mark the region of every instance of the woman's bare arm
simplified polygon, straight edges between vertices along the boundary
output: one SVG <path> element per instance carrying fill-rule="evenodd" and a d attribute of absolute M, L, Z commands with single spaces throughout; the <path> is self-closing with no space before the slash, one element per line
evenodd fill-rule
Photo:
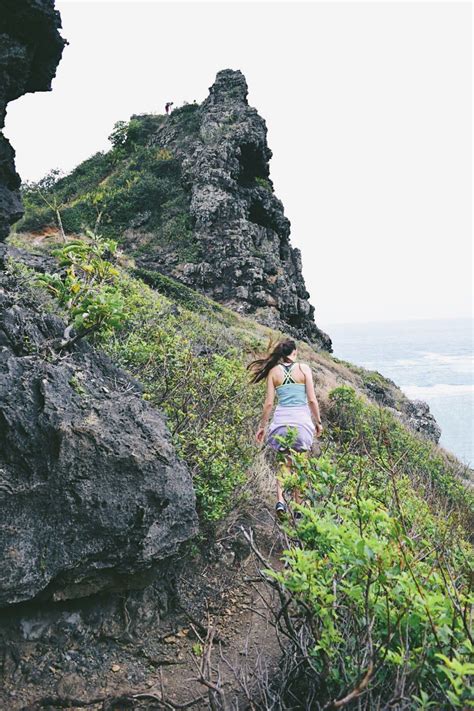
<path fill-rule="evenodd" d="M 267 384 L 266 397 L 264 402 L 262 414 L 259 427 L 256 436 L 257 442 L 262 443 L 266 427 L 273 407 L 275 394 L 275 389 L 272 374 L 271 370 L 267 377 Z"/>
<path fill-rule="evenodd" d="M 306 393 L 309 407 L 314 418 L 315 418 L 318 437 L 321 434 L 322 430 L 321 418 L 318 401 L 315 393 L 313 377 L 311 369 L 307 364 L 302 364 L 301 367 L 305 376 L 305 381 Z"/>

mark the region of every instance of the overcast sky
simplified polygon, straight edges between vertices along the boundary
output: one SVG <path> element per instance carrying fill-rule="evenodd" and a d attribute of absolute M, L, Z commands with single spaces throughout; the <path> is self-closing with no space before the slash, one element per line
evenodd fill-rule
<path fill-rule="evenodd" d="M 292 226 L 292 244 L 302 249 L 304 274 L 316 312 L 316 323 L 329 330 L 332 322 L 346 322 L 472 316 L 471 188 L 472 134 L 471 3 L 418 3 L 200 2 L 110 2 L 56 0 L 68 42 L 50 92 L 25 95 L 8 106 L 5 134 L 16 150 L 17 167 L 23 179 L 36 180 L 55 167 L 67 172 L 95 152 L 110 148 L 107 138 L 115 122 L 143 112 L 163 112 L 165 102 L 202 101 L 220 68 L 241 69 L 249 85 L 249 101 L 267 121 L 269 145 L 273 152 L 269 172 Z"/>

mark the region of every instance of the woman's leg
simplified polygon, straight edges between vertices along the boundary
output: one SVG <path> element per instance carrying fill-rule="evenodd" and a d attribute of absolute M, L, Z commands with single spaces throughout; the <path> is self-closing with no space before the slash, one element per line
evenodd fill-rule
<path fill-rule="evenodd" d="M 280 481 L 278 477 L 277 478 L 277 500 L 280 502 L 284 502 L 282 486 Z"/>
<path fill-rule="evenodd" d="M 278 472 L 276 477 L 277 493 L 277 501 L 285 502 L 284 494 L 282 485 L 282 481 L 287 475 L 291 473 L 294 468 L 294 462 L 291 454 L 286 450 L 284 453 L 286 458 L 280 463 Z M 302 498 L 301 493 L 298 488 L 294 488 L 292 492 L 292 497 L 295 502 L 301 504 L 302 502 Z M 303 451 L 300 453 L 307 457 L 308 453 L 307 451 Z"/>
<path fill-rule="evenodd" d="M 302 502 L 302 498 L 301 493 L 297 487 L 293 491 L 293 498 L 296 503 L 301 504 Z M 298 453 L 302 454 L 306 459 L 308 455 L 308 451 L 304 450 Z M 290 456 L 289 458 L 290 466 L 290 472 L 293 467 L 293 461 Z"/>
<path fill-rule="evenodd" d="M 301 504 L 302 502 L 301 494 L 299 490 L 300 489 L 295 488 L 293 491 L 293 498 L 295 502 L 296 503 Z"/>
<path fill-rule="evenodd" d="M 277 474 L 276 478 L 277 488 L 277 497 L 278 501 L 285 502 L 282 484 L 282 481 L 289 472 L 290 470 L 290 457 L 286 454 L 285 460 L 280 463 Z"/>

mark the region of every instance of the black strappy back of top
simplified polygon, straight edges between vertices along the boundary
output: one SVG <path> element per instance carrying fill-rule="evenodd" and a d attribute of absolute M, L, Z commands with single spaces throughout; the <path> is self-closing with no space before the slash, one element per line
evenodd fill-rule
<path fill-rule="evenodd" d="M 284 370 L 284 379 L 282 385 L 285 385 L 291 383 L 296 383 L 291 373 L 292 370 L 296 363 L 292 363 L 288 365 L 284 363 L 280 363 Z"/>
<path fill-rule="evenodd" d="M 276 390 L 278 395 L 279 403 L 280 404 L 285 407 L 307 405 L 306 387 L 304 383 L 297 383 L 294 379 L 291 372 L 296 363 L 287 364 L 283 363 L 280 363 L 284 372 L 284 378 L 282 384 L 277 386 Z"/>

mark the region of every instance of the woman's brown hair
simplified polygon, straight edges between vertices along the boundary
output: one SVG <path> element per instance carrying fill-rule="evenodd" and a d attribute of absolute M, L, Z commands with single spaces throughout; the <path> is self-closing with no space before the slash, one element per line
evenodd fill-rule
<path fill-rule="evenodd" d="M 296 342 L 291 339 L 285 339 L 277 344 L 266 357 L 253 360 L 247 367 L 253 374 L 251 380 L 252 383 L 257 383 L 262 380 L 266 379 L 271 369 L 282 359 L 290 355 L 297 347 Z"/>

